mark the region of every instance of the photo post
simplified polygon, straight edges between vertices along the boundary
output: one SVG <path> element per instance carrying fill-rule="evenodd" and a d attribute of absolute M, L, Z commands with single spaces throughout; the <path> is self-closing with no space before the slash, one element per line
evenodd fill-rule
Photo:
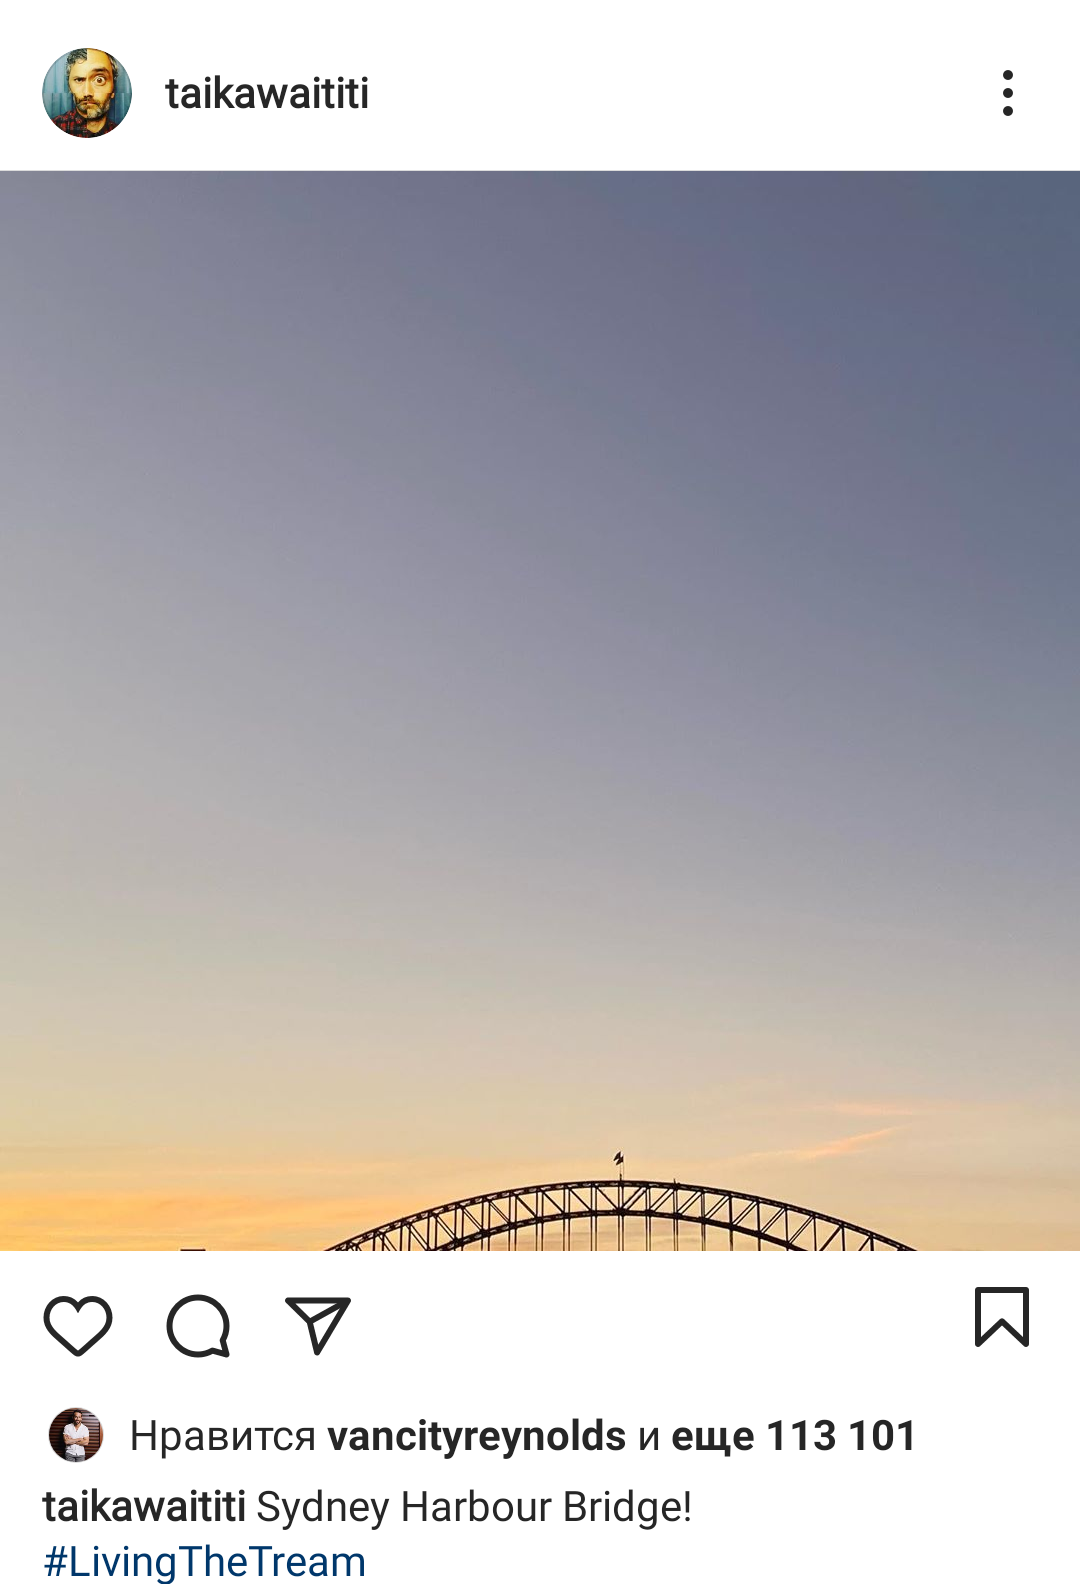
<path fill-rule="evenodd" d="M 3 929 L 0 1348 L 12 1377 L 0 1476 L 6 1589 L 17 1592 L 326 1580 L 383 1593 L 618 1590 L 1005 1593 L 1069 1588 L 1074 1394 L 1066 1344 L 1080 1301 L 1080 854 L 1077 837 L 1080 544 L 1080 201 L 1075 18 L 1054 5 L 1019 14 L 779 9 L 440 6 L 246 17 L 198 3 L 178 20 L 137 7 L 15 19 L 4 196 Z"/>

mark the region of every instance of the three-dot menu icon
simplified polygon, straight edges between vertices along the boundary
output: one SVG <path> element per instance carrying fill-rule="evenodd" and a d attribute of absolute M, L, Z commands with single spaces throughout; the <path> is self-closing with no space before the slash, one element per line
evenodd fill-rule
<path fill-rule="evenodd" d="M 1003 90 L 1003 97 L 1007 100 L 1012 100 L 1014 91 L 1011 85 L 1014 74 L 1012 70 L 1005 70 L 1002 75 L 1003 78 L 1006 82 L 1006 86 Z M 1003 109 L 1004 116 L 1012 116 L 1014 107 L 1008 103 Z"/>

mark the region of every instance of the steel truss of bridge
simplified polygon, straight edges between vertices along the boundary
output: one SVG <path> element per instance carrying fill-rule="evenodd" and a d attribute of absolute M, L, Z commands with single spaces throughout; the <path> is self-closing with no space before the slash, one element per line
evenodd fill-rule
<path fill-rule="evenodd" d="M 520 1238 L 529 1237 L 531 1250 L 627 1250 L 628 1220 L 634 1249 L 655 1250 L 658 1238 L 664 1251 L 724 1247 L 722 1236 L 709 1240 L 711 1232 L 724 1232 L 728 1251 L 751 1244 L 758 1250 L 853 1251 L 909 1251 L 909 1246 L 844 1220 L 767 1197 L 675 1181 L 615 1179 L 558 1182 L 514 1188 L 442 1204 L 362 1232 L 328 1249 L 345 1251 L 478 1250 L 518 1250 Z"/>

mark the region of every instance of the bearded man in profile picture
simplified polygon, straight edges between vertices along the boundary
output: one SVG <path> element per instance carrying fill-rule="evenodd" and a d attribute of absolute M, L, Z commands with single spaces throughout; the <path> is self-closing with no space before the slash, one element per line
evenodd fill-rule
<path fill-rule="evenodd" d="M 118 65 L 112 56 L 100 50 L 84 48 L 72 50 L 67 56 L 67 80 L 73 103 L 70 110 L 53 119 L 55 125 L 75 137 L 96 137 L 112 131 L 117 125 L 110 113 L 117 86 Z"/>
<path fill-rule="evenodd" d="M 84 1422 L 81 1410 L 75 1410 L 63 1431 L 63 1438 L 65 1445 L 65 1459 L 71 1461 L 85 1461 L 85 1446 L 89 1441 L 89 1430 Z"/>

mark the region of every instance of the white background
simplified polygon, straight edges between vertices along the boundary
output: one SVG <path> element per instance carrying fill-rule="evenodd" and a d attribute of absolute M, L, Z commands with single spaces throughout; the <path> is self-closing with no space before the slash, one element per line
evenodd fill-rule
<path fill-rule="evenodd" d="M 261 1541 L 286 1551 L 361 1550 L 368 1560 L 364 1588 L 388 1593 L 546 1591 L 701 1591 L 726 1586 L 756 1592 L 1048 1592 L 1070 1586 L 1073 1555 L 1067 1539 L 1075 1493 L 1077 1258 L 1064 1254 L 371 1255 L 367 1254 L 137 1255 L 6 1255 L 0 1262 L 4 1290 L 4 1588 L 19 1594 L 73 1588 L 41 1570 L 52 1542 L 153 1549 L 195 1541 L 229 1552 Z M 229 1486 L 294 1494 L 390 1495 L 392 1517 L 382 1529 L 298 1526 L 47 1527 L 42 1492 L 93 1486 L 110 1493 L 173 1492 Z M 691 1491 L 691 1520 L 646 1532 L 632 1526 L 401 1526 L 399 1493 L 522 1495 L 627 1489 L 660 1496 Z M 500 1457 L 333 1453 L 323 1427 L 362 1424 L 568 1424 L 573 1417 L 625 1426 L 633 1444 L 622 1454 Z M 316 1452 L 132 1454 L 131 1419 L 178 1425 L 315 1425 Z M 182 1358 L 165 1340 L 165 1317 L 175 1300 L 197 1290 L 219 1297 L 231 1315 L 230 1358 Z M 108 1336 L 75 1359 L 44 1332 L 43 1306 L 57 1293 L 104 1295 L 116 1315 Z M 1027 1350 L 1002 1334 L 974 1348 L 974 1286 L 1030 1285 L 1032 1338 Z M 82 1404 L 97 1413 L 105 1426 L 102 1451 L 85 1465 L 66 1464 L 49 1449 L 48 1425 L 59 1409 Z M 760 1440 L 746 1455 L 679 1455 L 666 1440 L 678 1425 L 751 1425 Z M 834 1418 L 841 1441 L 831 1454 L 771 1451 L 765 1429 L 772 1419 Z M 318 1359 L 285 1296 L 349 1294 L 353 1303 Z M 847 1424 L 884 1417 L 914 1420 L 914 1453 L 854 1451 Z M 662 1451 L 638 1453 L 637 1427 L 661 1428 Z"/>
<path fill-rule="evenodd" d="M 755 5 L 669 0 L 662 6 L 612 0 L 549 0 L 542 6 L 507 5 L 505 0 L 420 0 L 394 5 L 233 6 L 196 0 L 179 9 L 126 2 L 20 7 L 5 25 L 5 166 L 20 168 L 376 168 L 380 169 L 1075 168 L 1080 162 L 1080 24 L 1076 8 L 1043 0 L 1004 4 L 910 0 L 903 6 L 869 6 L 865 0 L 791 0 Z M 41 79 L 54 59 L 80 43 L 108 50 L 121 59 L 133 80 L 133 109 L 118 132 L 100 140 L 74 140 L 51 127 L 40 100 Z M 369 77 L 371 104 L 366 112 L 169 111 L 163 87 L 168 79 L 200 82 L 217 71 L 225 81 L 302 81 L 316 75 Z M 1002 116 L 1004 69 L 1014 71 L 1014 116 Z"/>

